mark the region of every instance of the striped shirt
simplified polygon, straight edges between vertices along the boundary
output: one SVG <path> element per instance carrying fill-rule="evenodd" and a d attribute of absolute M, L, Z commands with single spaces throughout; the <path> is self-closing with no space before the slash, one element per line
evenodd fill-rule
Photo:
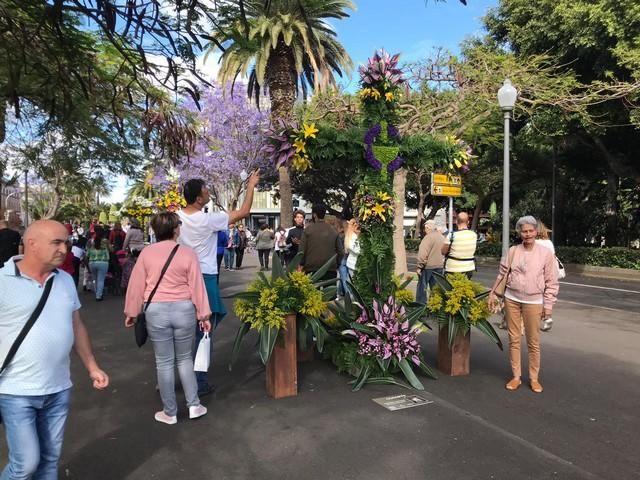
<path fill-rule="evenodd" d="M 447 256 L 445 260 L 445 270 L 449 273 L 463 273 L 475 270 L 475 265 L 474 256 L 477 244 L 477 234 L 471 230 L 466 229 L 456 231 L 447 237 L 444 244 L 450 244 L 450 248 Z"/>

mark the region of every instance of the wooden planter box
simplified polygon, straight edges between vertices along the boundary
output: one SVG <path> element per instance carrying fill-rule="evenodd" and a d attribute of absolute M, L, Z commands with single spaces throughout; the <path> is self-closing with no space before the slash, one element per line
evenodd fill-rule
<path fill-rule="evenodd" d="M 286 330 L 281 331 L 282 338 L 278 339 L 266 368 L 266 386 L 267 394 L 276 399 L 296 396 L 298 392 L 297 387 L 297 365 L 296 314 L 288 314 L 285 319 L 286 321 Z"/>
<path fill-rule="evenodd" d="M 449 349 L 448 336 L 448 327 L 439 328 L 438 347 L 438 369 L 444 373 L 451 376 L 468 375 L 470 372 L 470 330 L 465 336 L 458 332 L 454 342 L 453 348 Z"/>

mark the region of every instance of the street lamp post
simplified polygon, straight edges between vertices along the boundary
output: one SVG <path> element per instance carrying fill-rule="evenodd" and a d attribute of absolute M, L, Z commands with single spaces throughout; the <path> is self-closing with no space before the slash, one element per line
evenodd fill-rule
<path fill-rule="evenodd" d="M 504 138 L 503 161 L 503 218 L 502 241 L 502 257 L 506 259 L 508 255 L 510 232 L 510 129 L 510 125 L 511 113 L 514 107 L 518 91 L 512 86 L 510 79 L 505 79 L 503 84 L 498 93 L 498 102 L 503 112 L 504 118 Z"/>

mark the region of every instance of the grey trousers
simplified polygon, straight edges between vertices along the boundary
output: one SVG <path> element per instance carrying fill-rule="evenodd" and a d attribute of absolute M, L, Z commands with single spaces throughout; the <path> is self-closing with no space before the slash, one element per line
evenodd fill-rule
<path fill-rule="evenodd" d="M 149 337 L 153 345 L 156 360 L 157 378 L 164 411 L 168 415 L 173 416 L 177 415 L 177 407 L 175 391 L 175 369 L 176 365 L 185 396 L 187 407 L 201 405 L 197 392 L 197 386 L 192 355 L 195 332 L 196 315 L 194 306 L 190 300 L 171 302 L 152 302 L 146 312 L 147 326 Z"/>

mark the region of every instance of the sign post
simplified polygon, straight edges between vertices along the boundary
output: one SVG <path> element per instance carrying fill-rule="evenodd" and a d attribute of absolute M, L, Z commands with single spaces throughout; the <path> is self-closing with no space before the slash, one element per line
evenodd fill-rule
<path fill-rule="evenodd" d="M 448 214 L 449 224 L 449 232 L 453 232 L 453 197 L 457 197 L 462 196 L 462 185 L 461 176 L 446 174 L 431 173 L 431 196 L 444 196 L 449 197 L 449 210 Z"/>

